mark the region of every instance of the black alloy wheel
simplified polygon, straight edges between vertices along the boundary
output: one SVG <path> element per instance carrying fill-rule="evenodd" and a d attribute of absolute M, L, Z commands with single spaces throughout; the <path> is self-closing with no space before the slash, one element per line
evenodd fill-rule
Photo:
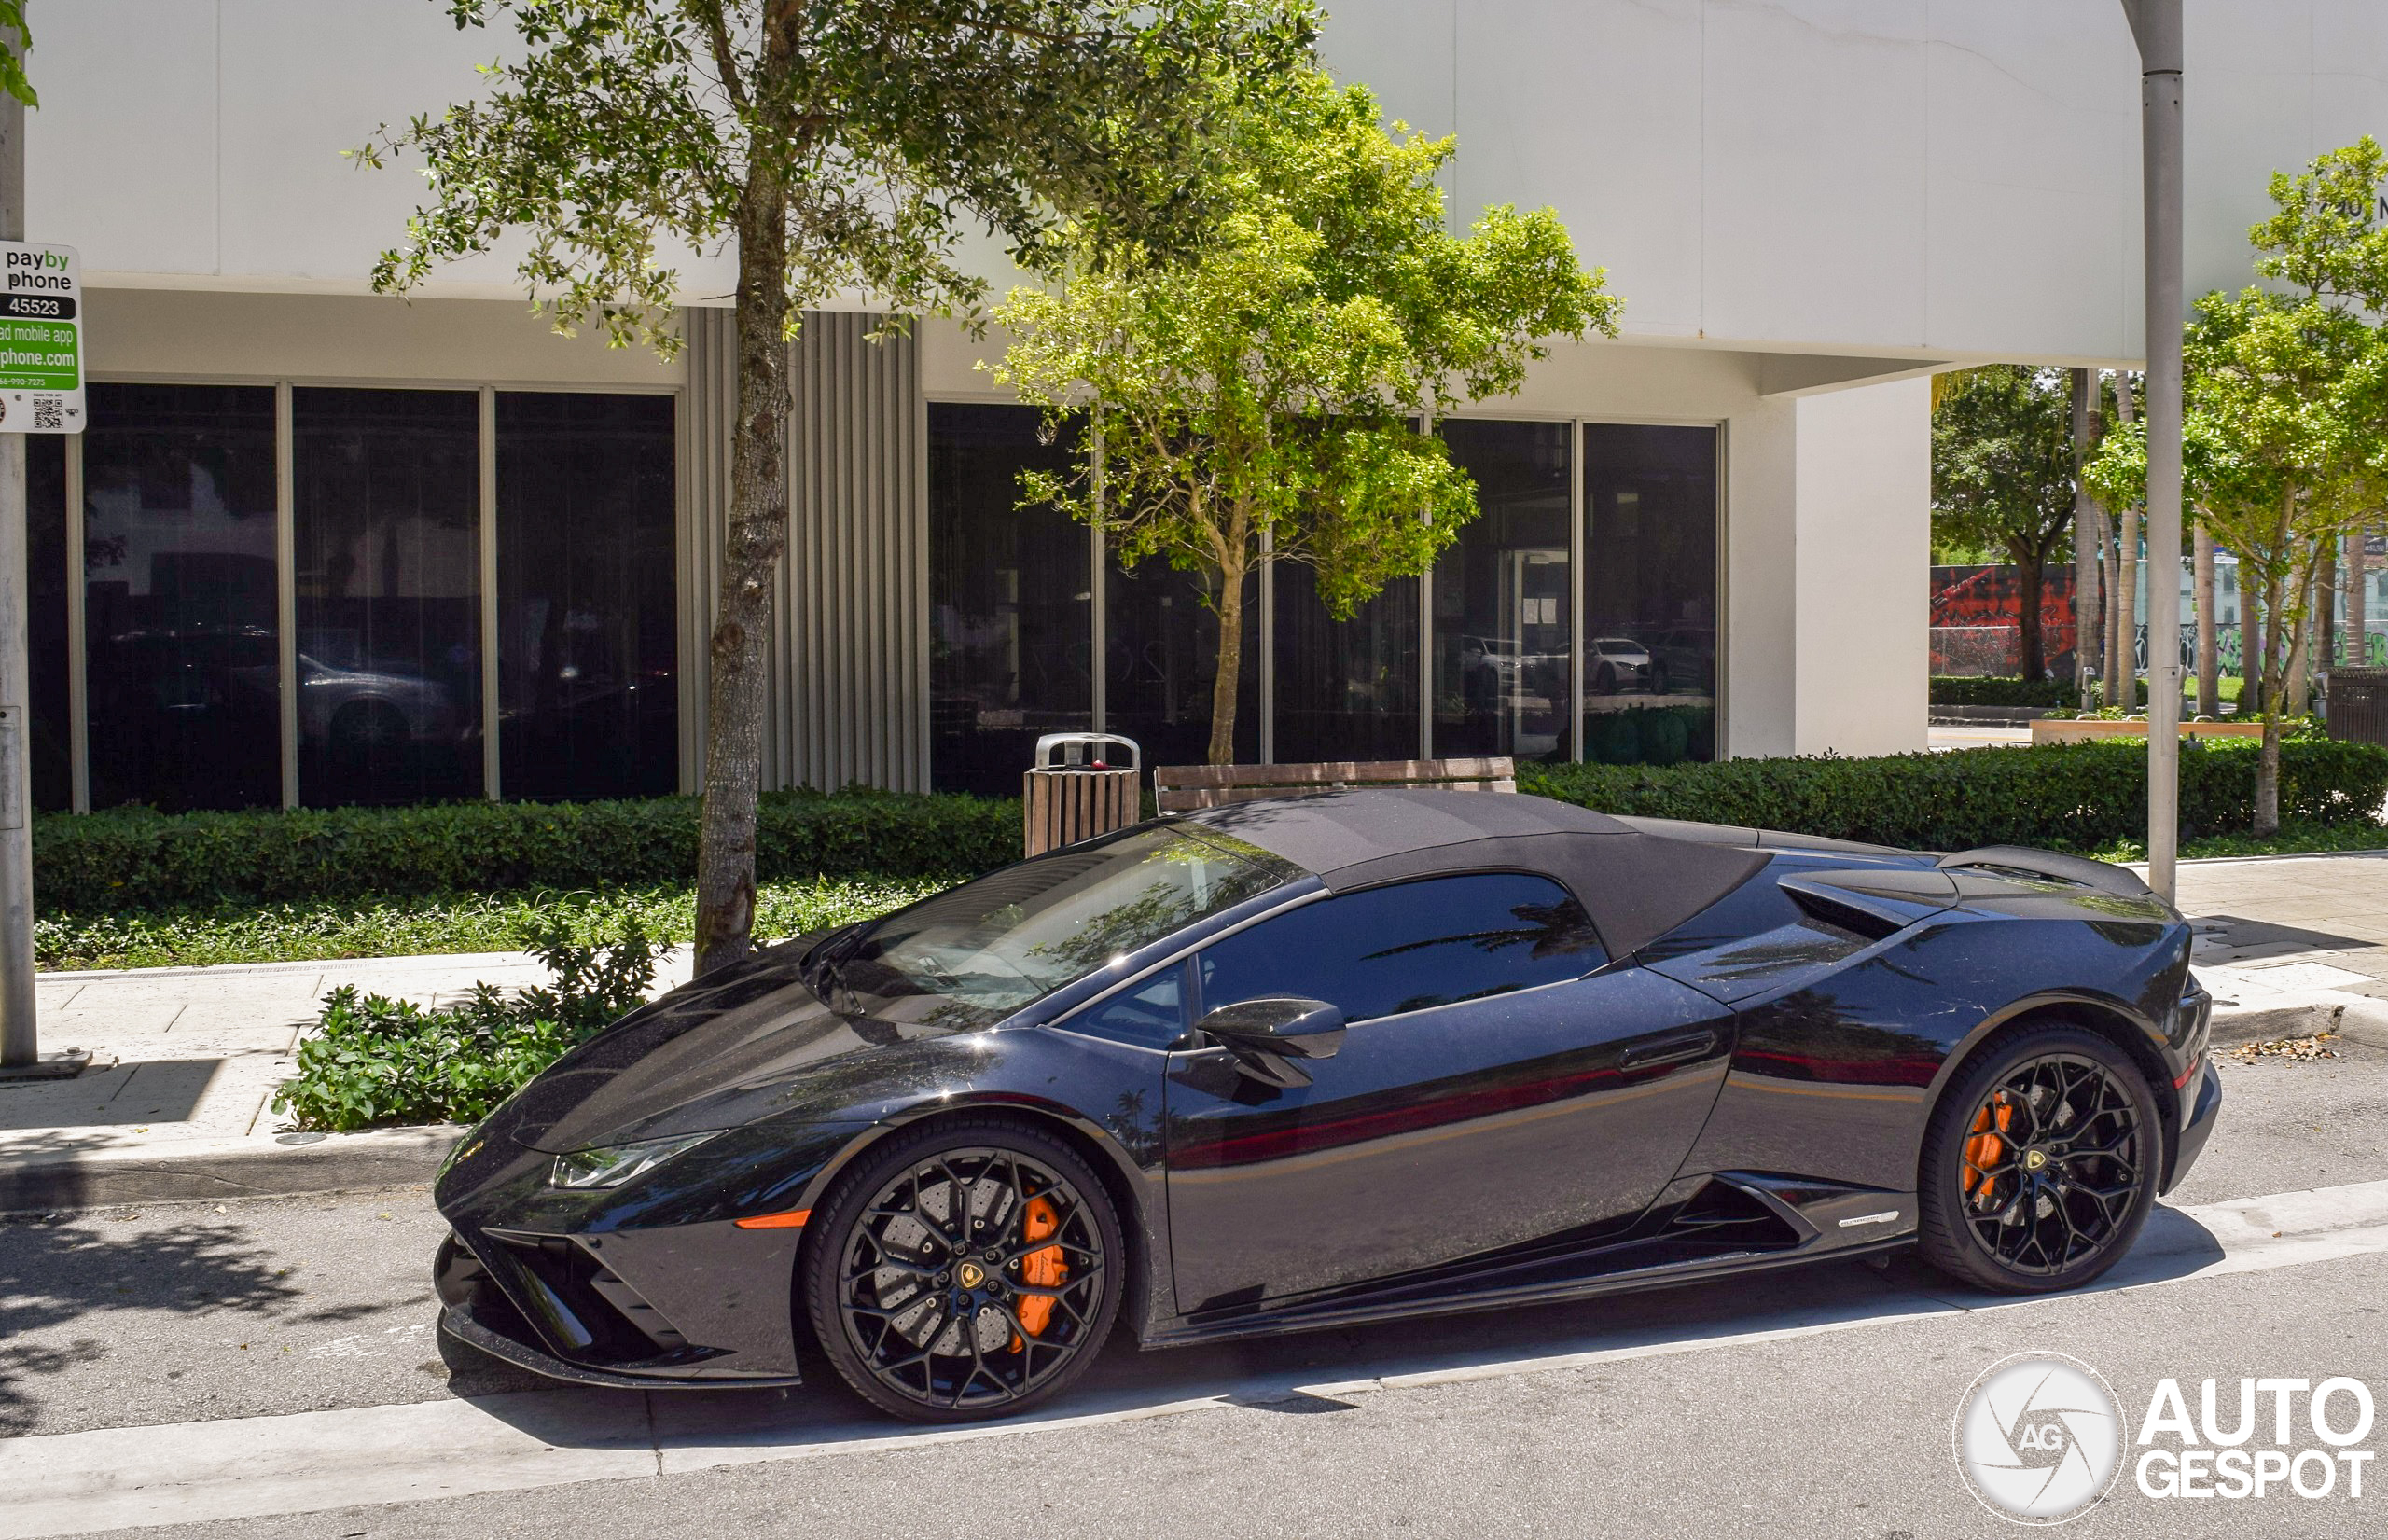
<path fill-rule="evenodd" d="M 1030 1124 L 974 1117 L 892 1136 L 859 1158 L 807 1228 L 803 1297 L 815 1339 L 850 1387 L 880 1409 L 918 1422 L 956 1422 L 1016 1414 L 1055 1396 L 1090 1366 L 1118 1315 L 1126 1256 L 1116 1212 L 1098 1177 L 1069 1146 Z"/>
<path fill-rule="evenodd" d="M 2145 1077 L 2121 1048 L 2099 1034 L 2061 1022 L 2024 1027 L 1979 1056 L 1951 1083 L 1930 1124 L 1921 1171 L 1922 1250 L 1926 1260 L 1961 1280 L 2003 1292 L 2037 1293 L 2077 1287 L 2103 1274 L 2129 1249 L 2146 1219 L 2159 1175 L 2162 1138 L 2155 1099 Z"/>

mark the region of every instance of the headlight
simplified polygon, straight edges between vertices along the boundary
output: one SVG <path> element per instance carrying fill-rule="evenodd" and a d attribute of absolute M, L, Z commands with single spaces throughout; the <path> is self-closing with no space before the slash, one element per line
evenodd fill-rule
<path fill-rule="evenodd" d="M 550 1186 L 569 1189 L 596 1189 L 618 1186 L 648 1172 L 672 1158 L 709 1139 L 720 1131 L 636 1142 L 615 1146 L 586 1149 L 556 1156 L 550 1177 Z"/>

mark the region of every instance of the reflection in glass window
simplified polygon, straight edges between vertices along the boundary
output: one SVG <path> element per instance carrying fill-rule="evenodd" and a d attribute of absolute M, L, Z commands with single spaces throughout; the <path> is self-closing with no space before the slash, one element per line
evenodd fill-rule
<path fill-rule="evenodd" d="M 1074 1015 L 1063 1023 L 1067 1030 L 1154 1048 L 1165 1048 L 1176 1043 L 1186 1034 L 1185 965 L 1175 964 Z"/>
<path fill-rule="evenodd" d="M 674 526 L 674 400 L 662 395 L 499 392 L 496 400 L 496 531 L 501 791 L 508 798 L 592 798 L 666 795 L 678 785 Z"/>
<path fill-rule="evenodd" d="M 1479 511 L 1436 564 L 1432 590 L 1435 611 L 1435 733 L 1432 755 L 1500 755 L 1523 758 L 1563 757 L 1569 698 L 1570 424 L 1560 423 L 1510 423 L 1453 420 L 1441 425 L 1452 459 L 1475 482 Z"/>
<path fill-rule="evenodd" d="M 1415 578 L 1396 578 L 1345 622 L 1335 622 L 1316 595 L 1313 575 L 1308 566 L 1289 562 L 1275 566 L 1275 758 L 1286 762 L 1407 759 L 1421 756 L 1418 697 L 1420 667 L 1419 586 Z"/>
<path fill-rule="evenodd" d="M 26 749 L 34 808 L 42 811 L 63 811 L 71 806 L 72 796 L 65 498 L 65 435 L 26 435 L 29 690 Z"/>
<path fill-rule="evenodd" d="M 1204 1012 L 1261 996 L 1286 995 L 1325 1000 L 1340 1007 L 1349 1020 L 1362 1020 L 1576 978 L 1602 965 L 1606 957 L 1585 910 L 1566 890 L 1548 878 L 1505 873 L 1441 878 L 1367 890 L 1303 906 L 1224 938 L 1201 953 L 1201 1006 Z"/>
<path fill-rule="evenodd" d="M 1584 432 L 1585 534 L 1585 713 L 1582 756 L 1589 760 L 1661 764 L 1715 757 L 1717 537 L 1716 430 L 1706 427 L 1585 424 Z"/>
<path fill-rule="evenodd" d="M 1020 507 L 1022 471 L 1069 472 L 1072 452 L 1063 443 L 1040 443 L 1040 410 L 1029 407 L 932 403 L 928 409 L 929 445 L 932 779 L 934 789 L 1018 797 L 1038 735 L 1088 729 L 1091 709 L 1090 533 L 1057 507 Z"/>
<path fill-rule="evenodd" d="M 89 388 L 90 421 L 84 446 L 85 562 L 90 778 L 94 807 L 144 801 L 168 811 L 275 805 L 281 797 L 275 562 L 276 493 L 273 391 L 267 387 L 95 384 Z"/>
<path fill-rule="evenodd" d="M 851 995 L 865 1015 L 958 1029 L 990 1023 L 1114 960 L 1303 875 L 1300 869 L 1239 839 L 1165 827 L 1143 826 L 1078 844 L 990 874 L 891 915 L 822 960 L 824 993 Z"/>
<path fill-rule="evenodd" d="M 1106 584 L 1106 722 L 1109 729 L 1137 741 L 1149 766 L 1183 766 L 1207 763 L 1217 655 L 1218 616 L 1212 605 L 1205 575 L 1176 570 L 1156 556 L 1131 572 L 1114 564 Z M 1239 763 L 1257 760 L 1260 715 L 1259 579 L 1255 574 L 1244 580 L 1244 637 L 1239 672 L 1234 756 Z"/>
<path fill-rule="evenodd" d="M 471 392 L 301 388 L 294 391 L 295 556 L 300 798 L 309 806 L 446 800 L 481 794 L 478 396 Z"/>

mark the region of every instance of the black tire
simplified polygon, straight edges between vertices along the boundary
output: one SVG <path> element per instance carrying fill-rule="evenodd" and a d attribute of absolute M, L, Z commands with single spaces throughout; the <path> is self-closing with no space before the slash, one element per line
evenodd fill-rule
<path fill-rule="evenodd" d="M 2099 1277 L 2127 1252 L 2146 1220 L 2159 1177 L 2163 1137 L 2155 1096 L 2145 1075 L 2123 1049 L 2096 1032 L 2054 1020 L 2024 1025 L 1994 1039 L 1958 1072 L 1929 1121 L 1919 1165 L 1920 1249 L 1924 1260 L 1961 1282 L 2006 1294 L 2048 1293 L 2080 1287 Z"/>
<path fill-rule="evenodd" d="M 1594 693 L 1602 695 L 1610 695 L 1617 692 L 1617 674 L 1611 666 L 1604 664 L 1597 669 L 1594 684 Z"/>
<path fill-rule="evenodd" d="M 1017 1415 L 1062 1393 L 1090 1367 L 1117 1319 L 1128 1269 L 1118 1215 L 1099 1177 L 1065 1142 L 1027 1122 L 999 1116 L 970 1116 L 893 1134 L 865 1152 L 837 1184 L 807 1228 L 799 1296 L 816 1343 L 848 1386 L 871 1405 L 898 1418 L 937 1424 Z"/>
<path fill-rule="evenodd" d="M 1668 667 L 1663 663 L 1655 663 L 1648 673 L 1649 693 L 1661 696 L 1671 693 L 1671 681 Z"/>

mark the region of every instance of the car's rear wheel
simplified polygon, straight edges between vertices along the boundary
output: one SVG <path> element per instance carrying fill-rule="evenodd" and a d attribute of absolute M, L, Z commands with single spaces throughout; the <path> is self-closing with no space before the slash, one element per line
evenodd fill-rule
<path fill-rule="evenodd" d="M 1925 1260 L 1962 1281 L 2004 1293 L 2041 1293 L 2079 1287 L 2107 1271 L 2137 1238 L 2153 1202 L 2162 1157 L 2158 1106 L 2146 1078 L 2124 1050 L 2098 1034 L 2062 1022 L 2024 1026 L 1992 1046 L 1960 1072 L 1929 1122 L 1920 1171 L 1921 1249 Z"/>
<path fill-rule="evenodd" d="M 808 1228 L 802 1295 L 816 1342 L 848 1385 L 876 1408 L 913 1421 L 951 1423 L 1016 1414 L 1057 1395 L 1088 1369 L 1118 1316 L 1125 1248 L 1117 1214 L 1098 1177 L 1068 1145 L 1025 1122 L 973 1117 L 894 1135 L 866 1153 L 838 1185 Z"/>

